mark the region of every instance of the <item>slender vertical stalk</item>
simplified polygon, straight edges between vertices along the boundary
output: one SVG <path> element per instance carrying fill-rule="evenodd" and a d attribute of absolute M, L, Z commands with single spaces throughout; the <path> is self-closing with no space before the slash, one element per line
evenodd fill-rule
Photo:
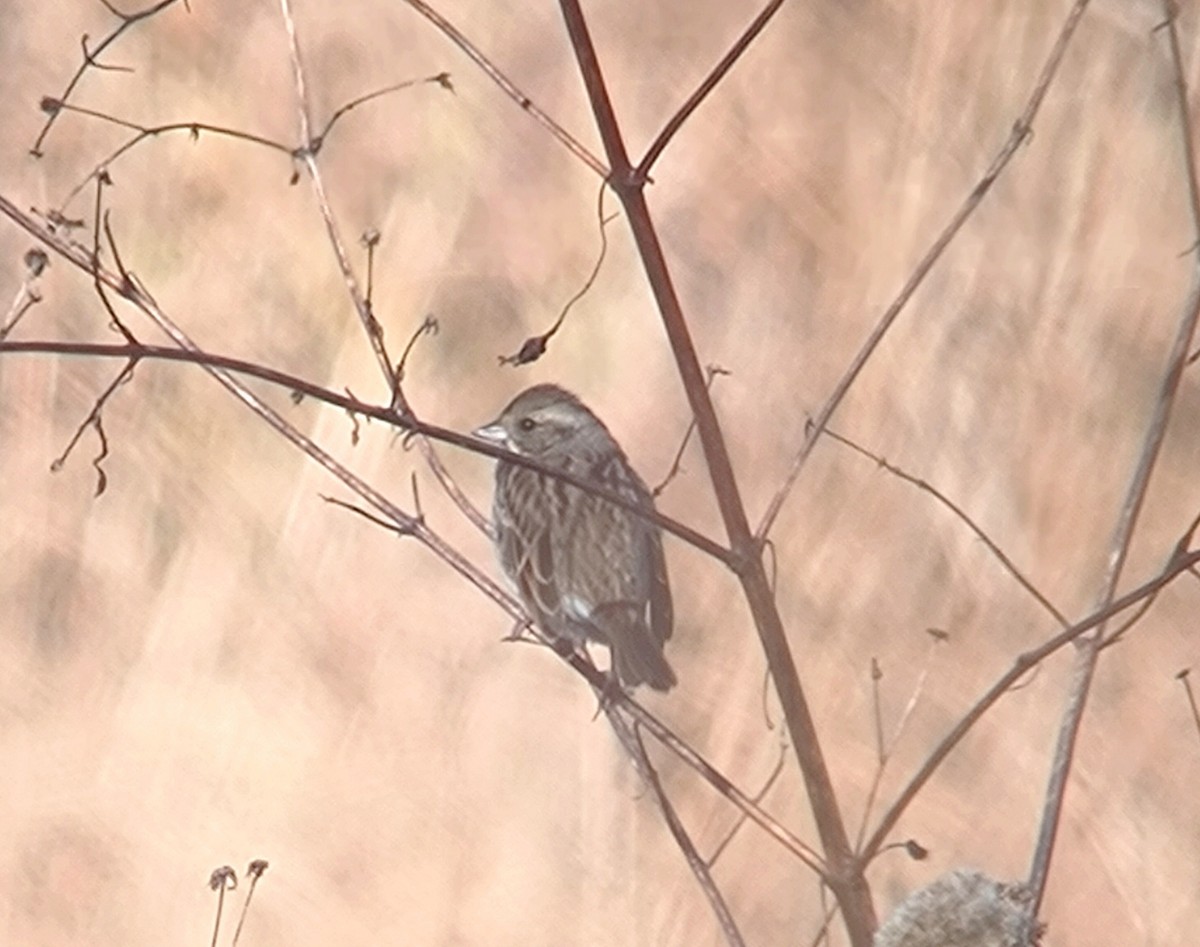
<path fill-rule="evenodd" d="M 622 204 L 664 324 L 688 398 L 733 555 L 730 563 L 742 586 L 772 674 L 807 789 L 829 868 L 827 881 L 838 900 L 854 947 L 869 947 L 876 922 L 870 894 L 850 844 L 812 718 L 767 577 L 759 544 L 750 528 L 726 446 L 706 384 L 705 374 L 697 354 L 643 193 L 644 182 L 632 167 L 578 0 L 561 0 L 560 4 L 612 172 L 609 181 Z"/>

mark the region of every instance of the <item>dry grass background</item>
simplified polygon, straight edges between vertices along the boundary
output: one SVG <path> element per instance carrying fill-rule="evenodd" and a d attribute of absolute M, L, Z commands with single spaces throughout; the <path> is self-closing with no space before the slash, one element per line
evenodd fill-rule
<path fill-rule="evenodd" d="M 242 944 L 713 944 L 719 935 L 692 877 L 581 683 L 539 650 L 498 642 L 509 626 L 498 610 L 422 550 L 320 502 L 338 488 L 193 368 L 145 364 L 107 410 L 109 490 L 96 501 L 89 440 L 56 476 L 47 469 L 116 366 L 22 355 L 0 360 L 0 944 L 201 944 L 211 927 L 210 869 L 268 858 Z M 1173 93 L 1157 3 L 1095 0 L 1026 148 L 933 273 L 833 424 L 956 498 L 1068 614 L 1089 609 L 1188 283 L 1190 233 Z M 822 1 L 790 4 L 659 163 L 650 198 L 703 359 L 731 369 L 716 397 L 752 517 L 762 512 L 815 412 L 874 320 L 1010 130 L 1069 4 L 1044 0 L 956 4 Z M 347 117 L 320 158 L 345 235 L 382 231 L 375 305 L 394 345 L 433 311 L 442 333 L 420 343 L 407 388 L 420 414 L 463 430 L 488 419 L 519 386 L 553 378 L 579 391 L 609 422 L 649 480 L 665 471 L 689 415 L 643 278 L 620 220 L 602 274 L 541 363 L 523 372 L 496 366 L 577 289 L 596 254 L 595 180 L 403 3 L 305 4 L 298 9 L 315 114 L 394 81 L 450 70 L 457 94 L 426 86 L 390 96 Z M 776 528 L 780 602 L 850 823 L 856 826 L 874 764 L 868 662 L 880 660 L 887 719 L 898 717 L 925 662 L 927 626 L 951 632 L 882 789 L 885 801 L 969 703 L 1019 653 L 1055 630 L 975 539 L 926 498 L 830 442 L 818 449 Z M 200 343 L 375 399 L 385 396 L 339 279 L 306 181 L 288 188 L 288 162 L 240 143 L 178 136 L 142 146 L 112 168 L 111 212 L 126 262 Z M 1082 737 L 1044 915 L 1053 947 L 1193 944 L 1200 921 L 1200 751 L 1175 671 L 1196 661 L 1200 588 L 1190 579 L 1167 591 L 1148 619 L 1102 661 Z M 986 718 L 907 813 L 898 832 L 932 849 L 924 864 L 886 854 L 870 872 L 881 916 L 907 891 L 962 863 L 1008 878 L 1025 875 L 1071 657 L 1062 653 Z M 195 118 L 294 141 L 297 120 L 282 23 L 275 4 L 203 0 L 134 31 L 104 59 L 136 70 L 89 75 L 76 101 L 148 124 Z M 731 576 L 676 541 L 668 548 L 680 617 L 670 654 L 683 686 L 649 705 L 750 790 L 770 771 L 781 737 L 763 724 L 761 653 Z M 84 33 L 100 37 L 110 21 L 99 3 L 8 0 L 0 9 L 0 191 L 21 205 L 53 206 L 125 133 L 65 115 L 36 163 L 25 154 L 40 127 L 39 96 L 59 93 Z M 758 3 L 589 4 L 601 57 L 636 154 L 757 10 Z M 589 143 L 596 140 L 555 4 L 438 3 L 539 104 Z M 808 943 L 821 915 L 813 878 L 749 827 L 716 868 L 750 944 Z M 406 503 L 415 469 L 430 522 L 483 564 L 491 552 L 438 495 L 418 456 L 377 425 L 354 447 L 344 415 L 305 404 L 288 415 L 374 484 Z M 1155 570 L 1200 503 L 1200 389 L 1190 370 L 1127 572 L 1131 583 Z M 111 339 L 84 279 L 56 261 L 19 336 Z M 668 759 L 667 783 L 703 848 L 721 839 L 735 813 Z M 701 460 L 693 449 L 662 504 L 668 513 L 720 535 Z M 767 808 L 813 839 L 798 774 L 788 769 Z M 26 238 L 0 226 L 0 300 L 16 293 Z M 481 505 L 490 496 L 489 464 L 450 452 L 445 459 Z M 1182 20 L 1191 81 L 1198 85 L 1194 13 Z"/>

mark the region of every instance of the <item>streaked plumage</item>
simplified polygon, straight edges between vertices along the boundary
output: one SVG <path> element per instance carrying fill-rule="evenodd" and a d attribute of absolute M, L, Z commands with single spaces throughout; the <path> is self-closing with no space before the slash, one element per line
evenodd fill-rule
<path fill-rule="evenodd" d="M 551 638 L 565 638 L 579 645 L 587 639 L 610 646 L 614 671 L 621 684 L 630 688 L 645 682 L 657 690 L 668 690 L 677 681 L 662 652 L 672 632 L 673 612 L 660 531 L 654 524 L 565 482 L 519 465 L 498 462 L 493 510 L 500 564 L 538 625 Z M 653 509 L 652 496 L 602 422 L 575 395 L 554 385 L 538 385 L 518 395 L 494 422 L 475 433 L 550 467 L 572 472 Z"/>

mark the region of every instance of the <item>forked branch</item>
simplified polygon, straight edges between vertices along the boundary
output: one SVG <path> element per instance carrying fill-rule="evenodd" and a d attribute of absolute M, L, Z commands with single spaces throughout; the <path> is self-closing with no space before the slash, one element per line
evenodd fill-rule
<path fill-rule="evenodd" d="M 841 906 L 853 945 L 869 946 L 876 922 L 870 894 L 853 854 L 812 718 L 763 563 L 762 545 L 754 540 L 721 429 L 707 388 L 705 374 L 698 357 L 643 192 L 645 182 L 632 167 L 579 0 L 559 0 L 566 26 L 612 171 L 610 182 L 622 203 L 666 330 L 690 405 L 732 552 L 730 565 L 738 577 L 751 610 L 784 713 L 822 841 L 830 885 Z"/>

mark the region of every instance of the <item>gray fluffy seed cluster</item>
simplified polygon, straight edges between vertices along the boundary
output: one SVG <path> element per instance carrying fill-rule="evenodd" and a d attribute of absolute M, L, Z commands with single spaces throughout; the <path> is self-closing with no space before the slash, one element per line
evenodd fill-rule
<path fill-rule="evenodd" d="M 1041 929 L 1028 916 L 1030 897 L 1025 885 L 999 882 L 978 871 L 958 868 L 908 896 L 875 934 L 874 947 L 1035 947 Z"/>

